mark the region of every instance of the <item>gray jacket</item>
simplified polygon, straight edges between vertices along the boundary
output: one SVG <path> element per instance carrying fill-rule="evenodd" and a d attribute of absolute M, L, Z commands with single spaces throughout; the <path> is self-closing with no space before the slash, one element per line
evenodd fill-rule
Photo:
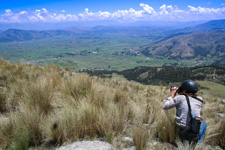
<path fill-rule="evenodd" d="M 164 100 L 163 110 L 164 109 L 166 110 L 175 107 L 176 107 L 176 124 L 180 127 L 184 129 L 189 129 L 190 117 L 188 106 L 186 99 L 187 98 L 183 95 L 179 95 L 172 98 L 169 97 Z M 192 111 L 192 115 L 197 116 L 195 117 L 200 117 L 200 113 L 202 104 L 200 101 L 189 96 L 190 103 Z M 198 98 L 202 100 L 201 96 L 200 98 L 199 96 Z"/>

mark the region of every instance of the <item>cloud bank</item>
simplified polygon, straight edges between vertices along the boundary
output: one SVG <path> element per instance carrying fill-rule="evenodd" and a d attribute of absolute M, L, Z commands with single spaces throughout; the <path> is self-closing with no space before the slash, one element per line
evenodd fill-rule
<path fill-rule="evenodd" d="M 147 4 L 140 3 L 141 10 L 136 10 L 132 8 L 128 10 L 118 10 L 115 12 L 101 11 L 95 12 L 91 12 L 87 7 L 83 13 L 75 14 L 67 14 L 65 10 L 63 10 L 56 12 L 49 12 L 45 7 L 39 10 L 31 11 L 27 11 L 13 12 L 9 9 L 5 10 L 5 14 L 0 14 L 0 23 L 35 23 L 39 22 L 50 23 L 62 22 L 85 21 L 95 21 L 110 20 L 123 22 L 130 21 L 188 21 L 206 20 L 221 19 L 225 19 L 225 7 L 221 4 L 222 8 L 207 8 L 199 6 L 200 7 L 195 7 L 188 5 L 186 10 L 182 10 L 175 6 L 169 5 L 165 5 L 165 4 L 160 7 L 158 12 L 152 7 Z"/>

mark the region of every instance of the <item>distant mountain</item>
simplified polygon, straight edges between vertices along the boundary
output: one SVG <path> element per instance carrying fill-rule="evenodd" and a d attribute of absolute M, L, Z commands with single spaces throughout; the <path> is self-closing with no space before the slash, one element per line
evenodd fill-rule
<path fill-rule="evenodd" d="M 168 27 L 167 26 L 173 27 L 178 29 L 182 29 L 182 28 L 195 26 L 204 22 L 207 22 L 205 21 L 197 21 L 187 22 L 167 21 L 144 21 L 126 22 L 107 20 L 103 20 L 101 21 L 92 21 L 72 22 L 68 22 L 48 23 L 0 23 L 0 30 L 16 29 L 27 30 L 57 30 L 67 28 L 75 27 L 80 29 L 89 28 L 97 26 L 106 26 L 123 27 L 142 26 Z"/>
<path fill-rule="evenodd" d="M 107 26 L 109 27 L 103 26 L 97 26 L 95 27 L 83 29 L 71 28 L 66 28 L 59 30 L 46 30 L 42 31 L 34 30 L 27 30 L 11 29 L 7 30 L 4 32 L 0 33 L 0 42 L 4 42 L 23 41 L 34 40 L 41 39 L 49 37 L 60 36 L 76 35 L 85 36 L 101 36 L 104 34 L 114 35 L 115 34 L 119 35 L 138 36 L 144 36 L 147 38 L 151 37 L 152 38 L 159 38 L 163 37 L 169 33 L 166 33 L 172 29 L 171 27 L 142 27 L 144 26 L 136 27 L 117 27 Z"/>
<path fill-rule="evenodd" d="M 167 36 L 169 35 L 168 32 L 172 30 L 174 30 L 174 28 L 170 27 L 165 27 L 147 26 L 126 26 L 122 27 L 116 26 L 95 26 L 97 27 L 93 27 L 87 30 L 90 33 L 97 35 L 108 34 L 108 33 L 113 34 L 124 35 L 135 36 L 139 35 L 138 36 L 150 37 L 148 36 L 154 37 L 152 36 L 159 38 L 163 37 L 167 35 Z"/>
<path fill-rule="evenodd" d="M 36 39 L 40 39 L 45 37 L 48 36 L 48 35 L 43 32 L 35 31 L 29 31 L 14 29 L 10 29 L 4 32 L 0 35 L 0 42 L 6 42 L 21 41 Z"/>
<path fill-rule="evenodd" d="M 213 20 L 211 21 L 210 21 L 200 24 L 192 26 L 192 28 L 190 24 L 192 23 L 191 21 L 190 23 L 189 25 L 190 26 L 185 28 L 172 31 L 170 35 L 161 39 L 160 41 L 162 41 L 179 35 L 190 34 L 196 32 L 208 32 L 217 30 L 221 30 L 225 29 L 225 20 Z M 195 24 L 196 24 L 196 22 L 193 22 L 194 25 Z"/>
<path fill-rule="evenodd" d="M 44 31 L 30 30 L 24 30 L 14 29 L 10 29 L 6 31 L 1 33 L 0 36 L 0 42 L 7 42 L 20 41 L 24 41 L 36 39 L 41 39 L 45 38 L 50 37 L 61 35 L 71 35 L 79 33 L 83 32 L 82 31 L 72 28 L 74 29 L 62 30 L 48 30 Z"/>
<path fill-rule="evenodd" d="M 205 56 L 209 55 L 218 56 L 224 55 L 225 51 L 225 30 L 215 30 L 217 31 L 205 32 L 198 32 L 189 34 L 179 35 L 170 38 L 153 44 L 144 46 L 140 48 L 140 50 L 144 55 L 148 56 L 153 54 L 157 55 L 161 55 L 171 57 L 182 57 L 180 58 L 188 57 Z"/>
<path fill-rule="evenodd" d="M 187 28 L 179 30 L 178 32 L 185 33 L 201 32 L 207 32 L 217 30 L 225 29 L 225 19 L 223 20 L 215 20 L 209 21 L 205 23 L 192 27 Z"/>

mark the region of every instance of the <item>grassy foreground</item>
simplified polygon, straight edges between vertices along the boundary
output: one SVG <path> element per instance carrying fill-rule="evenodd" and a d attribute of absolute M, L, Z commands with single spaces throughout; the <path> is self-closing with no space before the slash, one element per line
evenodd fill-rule
<path fill-rule="evenodd" d="M 176 143 L 179 149 L 186 149 L 189 145 L 182 144 L 176 140 L 176 136 L 174 132 L 174 123 L 175 109 L 165 111 L 162 109 L 163 101 L 169 94 L 169 87 L 157 86 L 149 86 L 127 81 L 123 79 L 103 79 L 86 75 L 75 73 L 68 68 L 63 69 L 54 65 L 50 65 L 43 67 L 31 65 L 19 64 L 12 64 L 0 58 L 0 106 L 1 118 L 9 118 L 9 121 L 0 120 L 0 141 L 1 149 L 6 149 L 25 150 L 37 146 L 52 146 L 56 147 L 68 143 L 80 140 L 97 139 L 107 141 L 111 143 L 120 150 L 127 145 L 121 142 L 122 137 L 129 136 L 133 138 L 133 143 L 137 150 L 147 149 L 151 148 L 156 149 L 164 149 L 164 143 Z M 204 142 L 213 146 L 219 145 L 221 148 L 225 148 L 225 122 L 221 119 L 216 117 L 215 113 L 225 113 L 224 106 L 219 98 L 204 94 L 202 96 L 204 100 L 204 106 L 213 107 L 213 109 L 202 109 L 202 118 L 207 122 L 208 126 Z M 204 149 L 204 145 L 200 145 L 198 149 Z M 155 141 L 158 144 L 150 144 Z"/>

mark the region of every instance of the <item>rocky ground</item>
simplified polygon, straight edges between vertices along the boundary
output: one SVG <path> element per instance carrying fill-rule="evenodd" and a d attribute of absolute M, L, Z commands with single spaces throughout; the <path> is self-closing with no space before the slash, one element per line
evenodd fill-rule
<path fill-rule="evenodd" d="M 133 145 L 129 145 L 128 147 L 120 148 L 116 147 L 111 144 L 107 142 L 99 141 L 96 140 L 92 141 L 78 141 L 68 145 L 59 147 L 58 148 L 50 147 L 49 148 L 43 147 L 30 148 L 29 150 L 136 150 L 135 146 Z M 155 141 L 151 143 L 148 143 L 149 145 L 147 149 L 148 150 L 157 150 L 161 149 L 168 150 L 175 150 L 186 149 L 184 148 L 178 148 L 171 144 L 167 143 L 160 143 Z M 203 144 L 200 149 L 209 150 L 223 150 L 219 147 L 213 147 L 209 145 L 205 144 Z M 132 139 L 131 137 L 130 139 Z M 198 149 L 197 147 L 196 149 Z"/>

